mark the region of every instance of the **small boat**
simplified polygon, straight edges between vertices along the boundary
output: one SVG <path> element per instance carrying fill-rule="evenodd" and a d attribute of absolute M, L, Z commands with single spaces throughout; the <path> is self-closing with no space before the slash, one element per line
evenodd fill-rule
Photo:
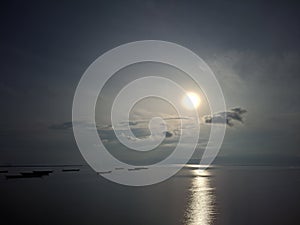
<path fill-rule="evenodd" d="M 125 168 L 119 167 L 117 168 L 114 169 L 116 170 L 123 170 Z"/>
<path fill-rule="evenodd" d="M 146 167 L 135 167 L 137 168 L 132 168 L 128 169 L 128 171 L 132 171 L 145 170 L 149 168 Z"/>
<path fill-rule="evenodd" d="M 53 170 L 34 170 L 33 173 L 36 174 L 44 176 L 49 176 L 52 172 L 53 174 Z"/>
<path fill-rule="evenodd" d="M 68 169 L 62 169 L 62 172 L 77 172 L 81 170 L 78 168 L 70 168 Z"/>
<path fill-rule="evenodd" d="M 100 174 L 109 174 L 113 171 L 101 171 L 96 174 L 102 175 Z"/>
<path fill-rule="evenodd" d="M 32 172 L 22 172 L 19 174 L 12 174 L 6 175 L 6 178 L 9 179 L 27 178 L 42 178 L 42 175 L 36 174 L 35 174 Z"/>
<path fill-rule="evenodd" d="M 25 178 L 37 177 L 41 177 L 44 175 L 32 172 L 20 172 L 21 176 Z"/>

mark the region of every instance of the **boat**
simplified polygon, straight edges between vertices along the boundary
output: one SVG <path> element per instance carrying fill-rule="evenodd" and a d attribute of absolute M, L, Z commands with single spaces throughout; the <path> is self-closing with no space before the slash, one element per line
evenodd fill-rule
<path fill-rule="evenodd" d="M 101 175 L 102 174 L 109 174 L 113 171 L 101 171 L 97 173 Z"/>
<path fill-rule="evenodd" d="M 68 169 L 62 169 L 62 172 L 77 172 L 81 170 L 78 168 L 70 168 Z"/>
<path fill-rule="evenodd" d="M 132 171 L 145 170 L 149 168 L 145 167 L 137 167 L 135 168 L 129 168 L 128 171 Z"/>

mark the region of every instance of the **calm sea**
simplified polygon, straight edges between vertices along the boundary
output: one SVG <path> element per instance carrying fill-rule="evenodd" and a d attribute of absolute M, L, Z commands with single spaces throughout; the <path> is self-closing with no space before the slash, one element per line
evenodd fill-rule
<path fill-rule="evenodd" d="M 75 225 L 110 225 L 126 224 L 131 225 L 175 225 L 180 224 L 193 225 L 224 224 L 228 225 L 267 224 L 300 224 L 300 168 L 295 167 L 253 166 L 218 166 L 210 168 L 203 174 L 199 175 L 198 171 L 192 166 L 188 166 L 180 171 L 177 175 L 164 182 L 155 185 L 144 187 L 128 187 L 116 184 L 106 180 L 87 167 L 83 167 L 78 171 L 62 172 L 60 168 L 54 168 L 54 173 L 49 176 L 40 178 L 5 179 L 6 173 L 0 173 L 0 197 L 1 201 L 0 218 L 0 225 L 19 224 L 29 225 L 41 224 L 62 225 L 66 224 Z M 8 168 L 8 174 L 31 170 L 29 168 Z"/>

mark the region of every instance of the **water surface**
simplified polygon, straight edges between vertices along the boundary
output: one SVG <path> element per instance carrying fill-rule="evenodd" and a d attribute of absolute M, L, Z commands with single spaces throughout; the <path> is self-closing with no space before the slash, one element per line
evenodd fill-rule
<path fill-rule="evenodd" d="M 60 168 L 54 168 L 54 173 L 48 177 L 24 179 L 6 180 L 4 172 L 0 174 L 1 219 L 0 224 L 70 224 L 74 225 L 85 224 L 93 225 L 114 224 L 175 225 L 179 224 L 196 225 L 223 224 L 227 225 L 268 224 L 297 224 L 300 205 L 300 169 L 287 167 L 220 166 L 212 168 L 201 174 L 193 167 L 188 167 L 182 170 L 175 176 L 164 182 L 155 185 L 144 187 L 129 187 L 116 184 L 106 180 L 87 167 L 81 168 L 79 172 L 62 172 Z M 15 173 L 20 170 L 27 171 L 31 168 L 8 168 L 9 173 Z"/>

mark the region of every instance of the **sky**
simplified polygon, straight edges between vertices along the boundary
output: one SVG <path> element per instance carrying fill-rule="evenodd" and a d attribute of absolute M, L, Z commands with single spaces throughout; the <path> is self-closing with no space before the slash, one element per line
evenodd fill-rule
<path fill-rule="evenodd" d="M 222 163 L 286 163 L 291 164 L 300 163 L 299 140 L 300 123 L 299 86 L 300 60 L 300 22 L 299 3 L 292 1 L 277 2 L 272 1 L 112 1 L 12 1 L 1 4 L 0 13 L 1 32 L 0 37 L 0 99 L 1 103 L 0 118 L 0 164 L 79 164 L 84 162 L 75 142 L 71 127 L 73 97 L 78 83 L 83 73 L 94 60 L 107 51 L 122 44 L 140 40 L 162 40 L 177 43 L 191 50 L 204 59 L 214 72 L 223 91 L 227 107 L 233 118 L 227 125 L 226 136 L 216 161 Z M 118 79 L 118 73 L 106 86 L 98 101 L 96 120 L 98 124 L 100 137 L 108 141 L 112 136 L 107 117 L 109 103 L 122 85 L 131 79 L 130 70 L 143 70 L 139 65 L 119 71 L 127 74 L 125 80 Z M 147 135 L 141 121 L 147 119 L 147 115 L 142 112 L 142 118 L 138 117 L 140 111 L 155 103 L 141 102 L 132 113 L 132 128 L 139 135 Z M 178 121 L 170 119 L 176 117 L 170 108 L 160 101 L 160 107 L 152 108 L 151 115 L 159 114 L 169 118 L 169 126 L 175 126 Z M 164 147 L 163 155 L 168 153 L 176 138 L 175 129 L 168 129 L 169 134 Z M 172 78 L 190 88 L 193 84 L 178 71 Z M 199 107 L 200 119 L 209 113 L 203 97 L 203 104 Z M 204 130 L 210 130 L 209 117 L 203 123 Z M 162 65 L 157 66 L 162 70 L 175 72 L 173 67 L 167 69 Z M 111 150 L 117 152 L 120 146 L 116 145 Z M 156 156 L 151 154 L 151 160 L 156 161 Z M 199 141 L 200 146 L 205 137 Z M 217 116 L 222 117 L 222 112 Z"/>

